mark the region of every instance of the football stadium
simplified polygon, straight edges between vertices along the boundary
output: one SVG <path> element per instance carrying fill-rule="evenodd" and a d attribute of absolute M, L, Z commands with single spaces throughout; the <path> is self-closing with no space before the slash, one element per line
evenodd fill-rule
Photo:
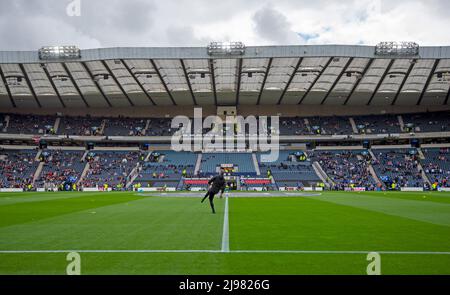
<path fill-rule="evenodd" d="M 291 293 L 311 287 L 314 291 L 345 289 L 372 290 L 386 285 L 390 290 L 449 288 L 450 262 L 450 66 L 449 1 L 325 0 L 170 1 L 142 0 L 0 0 L 0 285 L 3 290 L 35 292 L 40 289 L 82 292 L 111 290 L 130 293 L 134 290 L 167 293 Z"/>
<path fill-rule="evenodd" d="M 241 42 L 213 42 L 203 47 L 159 47 L 80 49 L 75 46 L 44 47 L 34 51 L 0 51 L 0 274 L 67 274 L 72 256 L 81 257 L 81 274 L 369 274 L 372 256 L 382 260 L 380 274 L 450 274 L 450 47 L 421 46 L 412 42 L 382 42 L 375 46 L 330 45 L 248 46 Z M 201 203 L 213 176 L 221 172 L 225 181 L 221 196 L 214 199 L 216 214 L 212 214 L 209 203 Z"/>

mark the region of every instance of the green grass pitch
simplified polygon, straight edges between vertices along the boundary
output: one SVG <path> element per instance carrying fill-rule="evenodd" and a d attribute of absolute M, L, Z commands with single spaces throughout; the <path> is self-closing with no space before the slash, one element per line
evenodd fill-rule
<path fill-rule="evenodd" d="M 208 203 L 200 204 L 200 198 L 178 197 L 151 197 L 132 192 L 102 193 L 69 192 L 65 193 L 0 193 L 0 274 L 66 274 L 66 254 L 73 250 L 81 252 L 81 274 L 366 274 L 367 253 L 373 251 L 381 253 L 381 274 L 450 274 L 450 193 L 434 193 L 366 192 L 362 193 L 324 192 L 321 196 L 301 197 L 253 197 L 228 199 L 228 239 L 224 236 L 225 199 L 215 199 L 217 214 L 211 214 Z M 230 252 L 222 252 L 224 242 L 229 246 Z"/>

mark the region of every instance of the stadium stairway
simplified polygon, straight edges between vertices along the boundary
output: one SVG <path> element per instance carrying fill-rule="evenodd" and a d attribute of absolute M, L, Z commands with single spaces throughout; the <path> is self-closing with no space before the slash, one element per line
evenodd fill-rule
<path fill-rule="evenodd" d="M 304 122 L 305 126 L 307 129 L 310 134 L 311 132 L 311 128 L 310 123 L 308 118 L 304 118 Z"/>
<path fill-rule="evenodd" d="M 150 120 L 147 120 L 146 123 L 145 128 L 144 126 L 143 134 L 146 135 L 148 129 L 150 124 Z"/>
<path fill-rule="evenodd" d="M 373 160 L 377 161 L 377 159 L 375 155 L 372 150 L 373 149 L 369 149 L 368 151 L 371 156 Z"/>
<path fill-rule="evenodd" d="M 354 119 L 351 117 L 349 119 L 352 129 L 355 134 L 358 134 L 359 133 Z"/>
<path fill-rule="evenodd" d="M 369 164 L 368 167 L 370 173 L 373 178 L 377 183 L 379 185 L 383 185 L 383 184 L 379 178 L 376 172 L 375 171 L 374 166 L 373 168 L 372 164 Z"/>
<path fill-rule="evenodd" d="M 104 134 L 105 126 L 106 128 L 107 120 L 106 119 L 102 120 L 102 122 L 100 128 L 100 132 L 98 133 L 103 134 Z"/>
<path fill-rule="evenodd" d="M 429 185 L 431 188 L 431 182 L 428 177 L 424 170 L 422 165 L 420 161 L 419 161 L 417 165 L 417 170 L 422 173 L 421 174 L 423 181 Z"/>
<path fill-rule="evenodd" d="M 85 159 L 89 152 L 90 151 L 86 150 L 83 155 L 81 159 L 81 161 L 85 161 Z"/>
<path fill-rule="evenodd" d="M 10 117 L 11 116 L 7 115 L 5 117 L 5 126 L 4 128 L 6 132 L 9 126 L 10 121 Z"/>
<path fill-rule="evenodd" d="M 57 117 L 55 121 L 53 129 L 54 129 L 55 134 L 57 134 L 58 130 L 60 125 L 61 119 L 60 117 Z"/>
<path fill-rule="evenodd" d="M 90 170 L 90 165 L 88 161 L 85 166 L 85 168 L 84 168 L 79 180 L 78 179 L 77 186 L 79 186 L 81 184 L 89 170 Z"/>
<path fill-rule="evenodd" d="M 258 163 L 257 157 L 255 153 L 252 153 L 252 157 L 255 170 L 257 175 L 260 176 L 261 174 L 260 169 Z"/>
<path fill-rule="evenodd" d="M 400 115 L 397 116 L 397 117 L 401 131 L 403 132 L 404 131 L 404 127 L 405 125 L 403 119 L 404 118 Z"/>
<path fill-rule="evenodd" d="M 315 172 L 319 177 L 324 184 L 328 187 L 330 187 L 334 184 L 330 177 L 328 177 L 328 176 L 320 165 L 317 161 L 314 161 L 312 166 Z"/>
<path fill-rule="evenodd" d="M 199 153 L 197 158 L 195 167 L 194 171 L 194 175 L 198 175 L 201 165 L 202 161 L 202 153 Z"/>
<path fill-rule="evenodd" d="M 418 150 L 417 148 L 418 154 L 420 159 L 423 160 L 425 159 L 425 156 L 423 152 L 419 147 Z"/>
<path fill-rule="evenodd" d="M 128 188 L 132 185 L 135 180 L 139 175 L 139 173 L 142 169 L 142 166 L 140 162 L 138 161 L 135 168 L 133 168 L 133 169 L 127 177 L 127 179 L 128 179 L 126 184 L 126 188 Z"/>
<path fill-rule="evenodd" d="M 36 181 L 39 177 L 43 169 L 45 163 L 44 162 L 40 162 L 33 176 L 33 177 L 32 183 L 33 187 Z"/>
<path fill-rule="evenodd" d="M 38 151 L 35 157 L 35 161 L 39 161 L 40 159 L 39 160 L 41 153 L 42 155 L 42 150 L 38 150 Z"/>

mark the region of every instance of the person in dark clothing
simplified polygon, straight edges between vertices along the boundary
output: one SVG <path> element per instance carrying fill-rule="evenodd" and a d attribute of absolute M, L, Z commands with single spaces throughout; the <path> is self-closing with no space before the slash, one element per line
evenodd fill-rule
<path fill-rule="evenodd" d="M 226 183 L 223 174 L 225 173 L 224 172 L 221 168 L 219 175 L 213 177 L 207 182 L 210 186 L 209 190 L 207 192 L 201 202 L 203 203 L 205 199 L 209 197 L 210 204 L 212 211 L 212 213 L 215 213 L 215 210 L 213 201 L 214 197 L 217 193 L 221 192 L 220 197 L 222 197 L 224 191 L 226 186 Z"/>

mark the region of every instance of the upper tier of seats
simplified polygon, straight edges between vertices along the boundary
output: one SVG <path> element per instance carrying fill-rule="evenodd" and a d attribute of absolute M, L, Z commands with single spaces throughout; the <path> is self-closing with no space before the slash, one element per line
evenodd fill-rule
<path fill-rule="evenodd" d="M 45 134 L 55 132 L 61 135 L 96 135 L 119 136 L 138 136 L 142 135 L 153 136 L 169 136 L 179 129 L 171 129 L 171 119 L 167 118 L 108 118 L 80 117 L 61 117 L 59 125 L 55 124 L 57 117 L 53 116 L 23 115 L 11 114 L 0 114 L 0 132 L 14 134 Z M 401 130 L 400 120 L 397 115 L 374 115 L 370 116 L 336 117 L 281 117 L 279 121 L 280 135 L 309 135 L 322 134 L 326 135 L 339 134 L 353 134 L 355 126 L 357 133 L 378 134 L 409 132 L 412 130 L 407 129 Z M 412 131 L 418 132 L 438 132 L 450 130 L 450 112 L 440 112 L 416 114 L 408 114 L 400 115 L 406 127 L 410 123 L 414 127 Z M 351 123 L 352 118 L 355 123 L 353 127 Z M 57 127 L 57 132 L 52 128 Z M 208 128 L 202 131 L 207 132 Z"/>

